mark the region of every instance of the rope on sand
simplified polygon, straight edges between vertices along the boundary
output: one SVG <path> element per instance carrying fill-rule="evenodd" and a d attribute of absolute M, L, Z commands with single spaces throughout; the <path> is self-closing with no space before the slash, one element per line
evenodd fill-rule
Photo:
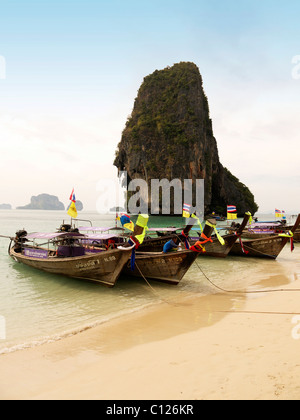
<path fill-rule="evenodd" d="M 211 280 L 209 278 L 204 272 L 197 262 L 196 260 L 195 262 L 198 268 L 206 279 L 212 286 L 221 291 L 225 293 L 232 294 L 253 294 L 262 293 L 285 292 L 300 292 L 300 289 L 278 289 L 256 290 L 252 291 L 242 290 L 231 290 L 225 289 L 217 285 Z M 300 313 L 294 312 L 267 311 L 253 311 L 247 310 L 243 311 L 239 310 L 214 310 L 212 311 L 203 311 L 203 313 L 225 313 L 238 314 L 236 313 L 243 314 L 255 314 L 278 315 L 289 315 L 291 316 L 300 315 Z M 140 274 L 153 293 L 162 301 L 170 305 L 177 306 L 186 306 L 186 304 L 175 303 L 161 297 L 159 293 L 154 289 L 142 272 L 139 267 L 137 263 L 135 264 Z"/>
<path fill-rule="evenodd" d="M 239 314 L 254 314 L 277 315 L 289 315 L 291 316 L 300 315 L 300 313 L 294 312 L 287 312 L 265 311 L 256 311 L 244 310 L 246 311 L 238 310 L 214 310 L 210 311 L 200 311 L 205 314 L 212 313 L 216 313 Z M 180 304 L 171 302 L 161 297 L 157 292 L 151 285 L 141 271 L 137 264 L 136 266 L 142 277 L 155 295 L 159 297 L 161 300 L 170 305 L 177 306 L 186 306 L 186 304 Z M 236 291 L 230 291 L 223 289 L 216 285 L 204 274 L 202 270 L 201 271 L 202 273 L 213 286 L 227 293 L 237 293 Z M 300 291 L 300 289 L 276 289 L 272 290 L 267 290 L 268 292 L 279 291 Z M 239 291 L 238 293 L 265 293 L 267 291 L 260 291 Z M 196 265 L 200 268 L 198 264 Z"/>
<path fill-rule="evenodd" d="M 195 262 L 198 268 L 209 283 L 216 288 L 223 292 L 231 294 L 253 294 L 257 293 L 282 292 L 300 292 L 300 289 L 275 289 L 257 290 L 252 291 L 242 290 L 228 290 L 221 287 L 217 285 L 211 280 L 209 278 L 203 271 L 201 267 L 198 264 L 196 260 Z"/>

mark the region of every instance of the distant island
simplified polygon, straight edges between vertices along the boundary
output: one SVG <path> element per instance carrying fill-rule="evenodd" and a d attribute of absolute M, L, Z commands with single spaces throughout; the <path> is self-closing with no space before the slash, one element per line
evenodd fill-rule
<path fill-rule="evenodd" d="M 0 210 L 11 210 L 12 208 L 13 207 L 9 204 L 0 204 Z"/>
<path fill-rule="evenodd" d="M 32 195 L 30 204 L 29 204 L 25 206 L 20 206 L 16 208 L 18 209 L 39 210 L 65 210 L 65 207 L 63 203 L 59 201 L 58 197 L 52 195 L 46 194 L 41 194 L 37 196 L 33 196 Z"/>

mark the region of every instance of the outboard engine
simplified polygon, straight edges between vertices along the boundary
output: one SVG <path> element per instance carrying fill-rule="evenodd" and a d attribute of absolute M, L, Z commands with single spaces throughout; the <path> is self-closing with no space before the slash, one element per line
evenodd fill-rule
<path fill-rule="evenodd" d="M 73 227 L 69 224 L 62 224 L 59 229 L 58 231 L 61 232 L 70 232 L 72 228 Z"/>
<path fill-rule="evenodd" d="M 23 229 L 24 230 L 20 230 L 16 232 L 16 241 L 20 242 L 24 242 L 28 241 L 24 238 L 27 236 L 27 231 Z"/>
<path fill-rule="evenodd" d="M 77 228 L 73 228 L 69 231 L 72 233 L 79 233 L 79 229 Z"/>
<path fill-rule="evenodd" d="M 16 232 L 16 235 L 14 240 L 15 242 L 15 248 L 16 252 L 17 252 L 21 250 L 23 245 L 28 241 L 26 238 L 27 235 L 27 231 L 23 229 Z"/>

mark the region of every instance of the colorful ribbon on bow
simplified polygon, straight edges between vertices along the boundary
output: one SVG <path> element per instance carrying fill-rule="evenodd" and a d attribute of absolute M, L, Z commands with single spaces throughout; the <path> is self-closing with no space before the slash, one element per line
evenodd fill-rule
<path fill-rule="evenodd" d="M 239 237 L 239 241 L 242 249 L 242 252 L 246 254 L 246 256 L 249 252 L 250 251 L 245 250 L 241 237 Z"/>
<path fill-rule="evenodd" d="M 214 229 L 214 231 L 218 239 L 221 244 L 221 245 L 225 245 L 225 241 L 220 235 L 217 230 L 216 225 L 211 224 L 210 222 L 206 221 L 206 224 Z"/>
<path fill-rule="evenodd" d="M 203 231 L 202 225 L 199 218 L 194 214 L 192 214 L 191 217 L 192 218 L 196 219 L 201 231 L 202 234 Z"/>
<path fill-rule="evenodd" d="M 139 214 L 134 231 L 134 235 L 131 236 L 129 241 L 128 242 L 131 246 L 135 245 L 133 249 L 132 248 L 131 263 L 131 270 L 134 271 L 135 267 L 135 252 L 138 247 L 143 243 L 146 233 L 148 229 L 147 225 L 149 217 L 148 215 L 144 214 Z"/>
<path fill-rule="evenodd" d="M 249 217 L 248 224 L 251 225 L 252 224 L 253 218 L 251 212 L 247 212 L 244 214 L 249 215 Z"/>
<path fill-rule="evenodd" d="M 292 253 L 295 247 L 294 246 L 294 235 L 292 231 L 290 231 L 286 234 L 282 233 L 277 236 L 290 238 L 291 247 L 291 251 Z"/>
<path fill-rule="evenodd" d="M 211 242 L 212 244 L 213 240 L 210 238 L 208 238 L 202 231 L 201 235 L 201 239 L 202 237 L 203 241 L 197 241 L 191 248 L 190 246 L 190 250 L 197 252 L 206 252 L 206 250 L 204 246 L 207 242 Z"/>

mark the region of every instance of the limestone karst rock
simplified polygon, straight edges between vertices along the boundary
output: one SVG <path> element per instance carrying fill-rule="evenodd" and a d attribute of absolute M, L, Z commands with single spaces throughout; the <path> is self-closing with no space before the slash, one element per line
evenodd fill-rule
<path fill-rule="evenodd" d="M 46 194 L 39 194 L 41 195 L 31 197 L 31 201 L 29 205 L 17 207 L 17 209 L 48 210 L 65 210 L 65 208 L 64 204 L 59 201 L 58 197 L 52 195 Z"/>
<path fill-rule="evenodd" d="M 197 179 L 205 179 L 205 214 L 214 211 L 225 214 L 227 204 L 233 204 L 237 206 L 238 213 L 242 215 L 246 211 L 256 212 L 258 207 L 250 190 L 225 168 L 220 164 L 217 142 L 214 136 L 209 111 L 208 100 L 204 92 L 202 79 L 198 67 L 192 62 L 181 62 L 145 77 L 137 96 L 131 116 L 127 120 L 116 154 L 114 165 L 121 171 L 127 171 L 129 181 L 138 178 L 145 179 L 149 184 L 151 179 Z M 147 202 L 150 206 L 150 197 Z"/>

